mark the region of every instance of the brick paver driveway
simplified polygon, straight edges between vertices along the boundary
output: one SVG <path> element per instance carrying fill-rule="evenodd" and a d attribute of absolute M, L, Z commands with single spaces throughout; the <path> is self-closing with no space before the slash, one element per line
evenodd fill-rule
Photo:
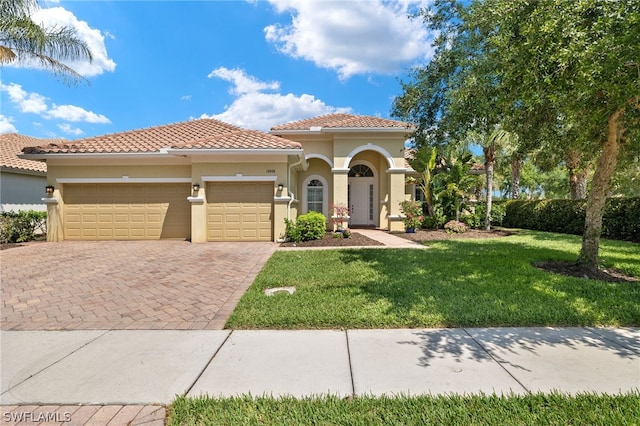
<path fill-rule="evenodd" d="M 67 241 L 59 243 L 33 243 L 0 251 L 1 275 L 1 326 L 3 330 L 146 329 L 221 329 L 239 299 L 276 248 L 275 243 L 216 243 L 192 244 L 188 242 L 167 240 L 163 241 Z"/>

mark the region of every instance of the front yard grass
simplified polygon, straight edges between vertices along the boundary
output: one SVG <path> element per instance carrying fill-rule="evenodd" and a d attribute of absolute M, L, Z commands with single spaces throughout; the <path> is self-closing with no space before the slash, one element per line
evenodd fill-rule
<path fill-rule="evenodd" d="M 298 425 L 302 424 L 331 425 L 365 425 L 384 424 L 407 425 L 443 424 L 478 425 L 633 425 L 640 417 L 640 407 L 637 393 L 616 396 L 585 394 L 570 396 L 560 394 L 515 396 L 474 396 L 360 397 L 353 399 L 344 399 L 331 396 L 314 398 L 298 399 L 289 397 L 277 399 L 265 397 L 254 398 L 250 396 L 231 398 L 214 399 L 206 397 L 190 398 L 180 397 L 170 405 L 167 422 L 168 426 L 207 425 Z"/>
<path fill-rule="evenodd" d="M 272 256 L 241 300 L 225 326 L 232 329 L 399 328 L 442 327 L 552 326 L 640 326 L 640 282 L 614 283 L 558 275 L 536 269 L 531 263 L 550 260 L 571 261 L 576 260 L 581 238 L 568 235 L 528 231 L 522 231 L 516 235 L 500 238 L 428 242 L 429 249 L 350 249 L 315 251 L 279 251 Z M 600 254 L 605 265 L 635 277 L 640 277 L 640 245 L 626 242 L 602 240 Z M 293 295 L 280 294 L 264 296 L 265 288 L 295 286 L 297 290 Z"/>

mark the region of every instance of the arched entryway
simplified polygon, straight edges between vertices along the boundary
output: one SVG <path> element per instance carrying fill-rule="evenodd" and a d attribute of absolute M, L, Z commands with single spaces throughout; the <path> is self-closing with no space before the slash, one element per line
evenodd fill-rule
<path fill-rule="evenodd" d="M 372 165 L 364 162 L 355 163 L 349 170 L 348 175 L 348 201 L 350 212 L 349 226 L 378 226 L 377 196 L 378 192 L 377 176 Z"/>

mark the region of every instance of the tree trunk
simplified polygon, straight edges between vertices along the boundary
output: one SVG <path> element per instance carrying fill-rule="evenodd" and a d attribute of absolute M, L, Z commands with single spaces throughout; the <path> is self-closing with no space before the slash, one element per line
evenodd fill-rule
<path fill-rule="evenodd" d="M 569 180 L 570 198 L 574 200 L 586 198 L 586 189 L 588 170 L 581 165 L 581 152 L 572 149 L 567 155 L 566 163 L 567 165 L 569 176 Z"/>
<path fill-rule="evenodd" d="M 584 267 L 594 270 L 598 268 L 599 241 L 602 230 L 602 219 L 609 190 L 612 176 L 615 170 L 623 131 L 619 123 L 620 117 L 624 109 L 619 109 L 608 118 L 608 125 L 607 138 L 602 147 L 602 151 L 593 177 L 591 190 L 587 202 L 586 209 L 585 226 L 580 253 L 577 262 Z"/>
<path fill-rule="evenodd" d="M 519 156 L 515 155 L 511 158 L 511 199 L 519 199 L 520 195 L 520 178 L 523 160 Z"/>
<path fill-rule="evenodd" d="M 494 165 L 495 161 L 496 151 L 494 146 L 484 147 L 483 151 L 485 158 L 486 187 L 486 201 L 485 224 L 485 230 L 489 231 L 491 228 L 491 214 L 492 202 Z"/>

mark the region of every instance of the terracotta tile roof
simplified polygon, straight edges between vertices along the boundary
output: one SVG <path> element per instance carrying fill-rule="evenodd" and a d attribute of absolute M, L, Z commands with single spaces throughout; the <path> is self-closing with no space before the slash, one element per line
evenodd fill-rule
<path fill-rule="evenodd" d="M 16 155 L 20 154 L 25 147 L 36 146 L 46 144 L 55 141 L 63 141 L 63 139 L 40 139 L 14 133 L 0 134 L 0 166 L 2 167 L 21 170 L 46 173 L 47 169 L 46 163 L 39 161 L 28 160 L 20 158 Z"/>
<path fill-rule="evenodd" d="M 54 143 L 46 146 L 33 148 L 26 148 L 23 152 L 31 154 L 62 153 L 151 153 L 158 152 L 163 148 L 177 148 L 242 149 L 254 149 L 258 148 L 271 149 L 299 148 L 300 144 L 258 131 L 245 130 L 227 123 L 212 119 L 198 119 L 184 122 L 82 139 L 61 143 Z"/>
<path fill-rule="evenodd" d="M 336 113 L 302 120 L 276 126 L 271 128 L 272 132 L 292 130 L 309 130 L 313 127 L 320 127 L 324 129 L 365 128 L 369 129 L 374 128 L 383 128 L 406 129 L 411 131 L 412 127 L 406 123 L 398 121 L 370 116 L 362 116 L 350 114 Z"/>

